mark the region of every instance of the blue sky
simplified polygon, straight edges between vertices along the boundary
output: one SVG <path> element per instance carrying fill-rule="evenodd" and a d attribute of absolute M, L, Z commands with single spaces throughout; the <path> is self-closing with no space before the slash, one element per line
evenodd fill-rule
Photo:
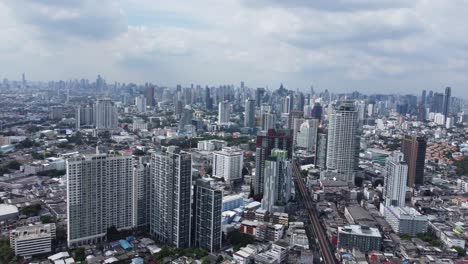
<path fill-rule="evenodd" d="M 442 92 L 445 86 L 453 86 L 453 95 L 468 97 L 468 40 L 465 27 L 468 22 L 468 0 L 437 1 L 433 0 L 338 0 L 334 1 L 318 0 L 226 0 L 170 1 L 148 0 L 0 0 L 0 34 L 0 78 L 19 79 L 23 71 L 29 79 L 38 80 L 81 78 L 94 79 L 98 72 L 109 81 L 130 82 L 152 82 L 166 86 L 198 84 L 205 85 L 236 84 L 243 80 L 250 87 L 278 87 L 281 82 L 291 89 L 307 89 L 312 85 L 319 90 L 327 89 L 339 92 L 359 90 L 368 93 L 380 92 L 419 93 L 423 88 Z"/>

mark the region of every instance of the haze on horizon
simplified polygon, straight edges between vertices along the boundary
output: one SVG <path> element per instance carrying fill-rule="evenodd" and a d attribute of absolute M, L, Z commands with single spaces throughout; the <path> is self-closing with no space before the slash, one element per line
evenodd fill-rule
<path fill-rule="evenodd" d="M 356 90 L 366 93 L 393 92 L 418 94 L 423 89 L 442 92 L 446 86 L 451 86 L 453 96 L 468 97 L 468 40 L 465 27 L 468 22 L 468 0 L 439 1 L 423 0 L 338 0 L 334 1 L 278 0 L 205 0 L 201 1 L 109 0 L 0 0 L 0 19 L 2 40 L 0 44 L 0 78 L 19 79 L 24 71 L 28 79 L 45 81 L 50 80 L 84 78 L 94 79 L 99 73 L 108 81 L 145 83 L 150 82 L 169 86 L 180 84 L 187 86 L 191 83 L 205 85 L 236 84 L 243 80 L 247 86 L 277 88 L 281 82 L 289 89 L 307 90 L 312 85 L 318 90 L 328 89 L 335 92 L 350 92 Z"/>

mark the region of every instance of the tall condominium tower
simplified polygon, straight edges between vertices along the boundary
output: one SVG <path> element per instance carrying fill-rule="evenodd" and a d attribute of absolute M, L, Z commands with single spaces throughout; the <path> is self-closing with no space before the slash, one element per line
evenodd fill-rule
<path fill-rule="evenodd" d="M 261 121 L 262 131 L 266 131 L 270 129 L 274 129 L 275 127 L 275 119 L 276 119 L 274 114 L 269 112 L 265 112 L 264 114 L 263 112 L 261 117 L 262 119 Z"/>
<path fill-rule="evenodd" d="M 254 190 L 254 194 L 257 195 L 263 194 L 264 190 L 265 160 L 271 155 L 271 151 L 276 148 L 278 149 L 287 150 L 288 158 L 290 159 L 292 155 L 292 151 L 293 139 L 290 130 L 277 130 L 271 129 L 266 132 L 265 131 L 261 133 L 257 136 L 256 143 L 256 168 L 254 180 L 253 184 Z"/>
<path fill-rule="evenodd" d="M 134 161 L 133 169 L 132 186 L 132 197 L 133 217 L 132 215 L 133 226 L 144 226 L 149 224 L 150 195 L 151 174 L 151 169 L 149 156 L 143 156 Z"/>
<path fill-rule="evenodd" d="M 105 236 L 108 228 L 114 226 L 118 229 L 132 228 L 132 156 L 125 156 L 101 154 L 94 155 L 85 155 L 71 158 L 67 160 L 67 224 L 68 244 L 70 247 L 97 242 Z"/>
<path fill-rule="evenodd" d="M 135 99 L 135 105 L 137 109 L 137 111 L 141 113 L 146 112 L 147 102 L 147 100 L 144 95 L 138 95 Z"/>
<path fill-rule="evenodd" d="M 400 152 L 393 152 L 386 160 L 384 180 L 384 184 L 383 197 L 385 202 L 385 206 L 390 206 L 405 207 L 405 200 L 406 186 L 408 171 L 408 166 L 404 159 L 404 154 Z"/>
<path fill-rule="evenodd" d="M 443 113 L 445 117 L 445 121 L 446 120 L 451 110 L 450 106 L 451 102 L 451 87 L 446 87 L 445 91 L 444 102 L 443 109 Z"/>
<path fill-rule="evenodd" d="M 270 212 L 274 212 L 276 206 L 285 206 L 289 200 L 291 195 L 291 162 L 288 158 L 288 154 L 286 150 L 273 149 L 271 152 L 271 156 L 265 161 L 264 176 L 264 195 L 262 201 L 262 208 Z"/>
<path fill-rule="evenodd" d="M 402 141 L 401 147 L 401 151 L 403 152 L 405 159 L 408 165 L 408 175 L 407 186 L 410 187 L 422 185 L 424 182 L 424 174 L 425 158 L 426 148 L 427 142 L 425 138 L 421 136 L 414 136 L 406 135 Z"/>
<path fill-rule="evenodd" d="M 255 100 L 251 99 L 247 99 L 245 102 L 244 122 L 244 127 L 252 128 L 256 126 L 255 113 Z"/>
<path fill-rule="evenodd" d="M 191 188 L 191 157 L 190 153 L 181 151 L 178 147 L 172 146 L 160 150 L 160 152 L 153 154 L 151 162 L 151 179 L 150 222 L 150 232 L 159 240 L 172 246 L 183 248 L 190 246 Z"/>
<path fill-rule="evenodd" d="M 229 122 L 230 120 L 231 106 L 228 101 L 223 101 L 218 104 L 218 124 L 224 124 Z"/>
<path fill-rule="evenodd" d="M 301 125 L 297 134 L 297 147 L 305 150 L 310 153 L 316 153 L 317 141 L 317 136 L 319 125 L 319 120 L 317 119 L 306 119 Z"/>
<path fill-rule="evenodd" d="M 358 163 L 359 152 L 358 123 L 358 113 L 353 102 L 345 101 L 340 103 L 333 109 L 329 119 L 326 166 L 328 170 L 337 172 L 342 175 L 341 181 L 354 182 L 354 178 Z"/>
<path fill-rule="evenodd" d="M 94 118 L 96 129 L 101 130 L 112 130 L 118 128 L 118 114 L 117 109 L 113 101 L 109 99 L 98 99 L 94 106 L 94 110 L 95 118 Z"/>
<path fill-rule="evenodd" d="M 229 147 L 224 147 L 221 151 L 217 151 L 213 152 L 213 177 L 220 178 L 224 179 L 227 182 L 234 182 L 242 180 L 243 158 L 243 152 L 241 149 Z"/>
<path fill-rule="evenodd" d="M 202 248 L 210 252 L 215 252 L 221 249 L 222 233 L 221 229 L 222 211 L 222 190 L 212 187 L 210 181 L 206 179 L 198 179 L 194 187 L 194 246 L 197 247 Z"/>
<path fill-rule="evenodd" d="M 155 87 L 153 85 L 149 85 L 146 89 L 145 93 L 146 101 L 147 99 L 146 104 L 151 107 L 152 107 L 156 105 L 155 96 Z"/>

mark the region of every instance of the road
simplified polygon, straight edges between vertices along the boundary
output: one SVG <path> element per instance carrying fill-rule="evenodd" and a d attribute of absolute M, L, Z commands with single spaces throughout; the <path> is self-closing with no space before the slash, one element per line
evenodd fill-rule
<path fill-rule="evenodd" d="M 312 200 L 309 194 L 304 182 L 301 177 L 301 173 L 299 168 L 296 162 L 294 162 L 292 167 L 293 169 L 293 174 L 295 181 L 298 186 L 305 205 L 316 239 L 318 243 L 323 260 L 324 263 L 329 264 L 335 264 L 337 263 L 336 259 L 333 254 L 333 249 L 328 239 L 324 230 L 321 225 L 315 208 L 314 208 Z"/>

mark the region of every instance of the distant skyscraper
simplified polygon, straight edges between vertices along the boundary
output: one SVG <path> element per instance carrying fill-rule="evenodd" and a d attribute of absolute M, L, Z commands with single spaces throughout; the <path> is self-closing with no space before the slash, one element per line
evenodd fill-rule
<path fill-rule="evenodd" d="M 322 119 L 322 115 L 323 109 L 321 105 L 319 104 L 321 103 L 315 103 L 312 109 L 311 118 L 317 119 L 321 120 Z"/>
<path fill-rule="evenodd" d="M 445 121 L 446 120 L 451 110 L 451 105 L 450 107 L 451 101 L 451 89 L 450 87 L 446 87 L 445 91 L 444 102 L 443 109 L 443 113 L 445 117 Z"/>
<path fill-rule="evenodd" d="M 191 189 L 191 157 L 190 153 L 181 151 L 178 147 L 170 146 L 157 153 L 153 154 L 151 162 L 151 177 L 150 224 L 150 232 L 159 240 L 172 246 L 183 248 L 190 246 Z"/>
<path fill-rule="evenodd" d="M 264 178 L 264 193 L 262 201 L 262 208 L 270 212 L 275 212 L 275 206 L 285 206 L 289 200 L 291 195 L 291 162 L 288 158 L 288 154 L 286 150 L 273 149 L 269 158 L 265 159 Z"/>
<path fill-rule="evenodd" d="M 402 141 L 401 150 L 408 165 L 408 175 L 407 186 L 411 187 L 416 186 L 421 186 L 424 182 L 424 171 L 425 159 L 426 147 L 427 143 L 425 138 L 420 136 L 414 136 L 406 135 Z"/>
<path fill-rule="evenodd" d="M 143 156 L 134 161 L 133 169 L 132 186 L 132 201 L 133 213 L 132 218 L 133 226 L 143 226 L 149 224 L 150 198 L 151 174 L 151 168 L 148 156 Z"/>
<path fill-rule="evenodd" d="M 146 89 L 145 94 L 146 92 L 146 104 L 151 107 L 154 107 L 156 104 L 154 95 L 155 89 L 155 88 L 153 85 L 149 85 Z"/>
<path fill-rule="evenodd" d="M 250 128 L 254 128 L 256 126 L 255 123 L 256 123 L 255 116 L 255 100 L 251 99 L 247 99 L 245 102 L 244 122 L 244 127 Z"/>
<path fill-rule="evenodd" d="M 358 165 L 359 149 L 358 126 L 358 113 L 353 102 L 340 102 L 333 110 L 329 118 L 329 124 L 327 148 L 327 153 L 326 164 L 327 170 L 335 171 L 343 175 L 342 180 L 349 182 L 354 182 L 355 173 Z"/>
<path fill-rule="evenodd" d="M 434 93 L 433 95 L 431 107 L 431 112 L 439 113 L 443 113 L 444 99 L 444 95 L 441 93 Z"/>
<path fill-rule="evenodd" d="M 420 104 L 421 103 L 424 107 L 426 104 L 426 90 L 423 90 L 421 96 Z"/>
<path fill-rule="evenodd" d="M 307 119 L 302 123 L 300 127 L 299 132 L 297 135 L 297 147 L 305 150 L 310 153 L 316 153 L 317 140 L 317 136 L 319 125 L 319 120 L 317 119 Z"/>
<path fill-rule="evenodd" d="M 263 98 L 265 93 L 265 89 L 263 88 L 258 88 L 256 89 L 255 98 L 256 102 L 256 106 L 259 107 L 261 106 L 263 102 Z"/>
<path fill-rule="evenodd" d="M 223 101 L 218 104 L 218 124 L 225 124 L 230 122 L 231 105 L 230 105 L 228 101 Z"/>
<path fill-rule="evenodd" d="M 327 132 L 319 129 L 317 144 L 316 154 L 315 163 L 316 166 L 323 170 L 326 169 L 326 165 L 327 147 L 327 140 L 328 142 L 327 136 Z"/>
<path fill-rule="evenodd" d="M 26 87 L 27 83 L 25 75 L 25 73 L 23 73 L 22 76 L 22 84 L 23 88 Z"/>
<path fill-rule="evenodd" d="M 135 105 L 137 109 L 137 111 L 141 113 L 146 112 L 147 100 L 144 95 L 140 95 L 135 98 Z"/>
<path fill-rule="evenodd" d="M 266 131 L 270 129 L 274 129 L 275 127 L 275 116 L 273 113 L 269 113 L 270 112 L 266 113 L 262 113 L 262 131 Z"/>
<path fill-rule="evenodd" d="M 205 179 L 198 179 L 194 187 L 194 246 L 204 249 L 210 252 L 215 252 L 221 250 L 222 237 L 221 233 L 222 207 L 222 198 L 223 200 L 222 190 L 212 187 L 209 180 Z"/>
<path fill-rule="evenodd" d="M 293 96 L 291 95 L 289 95 L 285 97 L 283 103 L 283 113 L 284 113 L 288 114 L 292 112 L 293 108 Z"/>
<path fill-rule="evenodd" d="M 68 245 L 72 247 L 97 242 L 101 240 L 106 234 L 108 228 L 114 226 L 118 229 L 124 229 L 133 227 L 132 214 L 132 156 L 115 156 L 104 154 L 97 154 L 95 155 L 86 155 L 67 159 L 67 223 Z"/>
<path fill-rule="evenodd" d="M 271 151 L 276 148 L 279 149 L 286 150 L 288 154 L 288 158 L 291 158 L 292 154 L 292 150 L 293 140 L 290 130 L 277 130 L 271 129 L 266 132 L 263 132 L 257 136 L 256 143 L 256 168 L 254 182 L 253 181 L 254 193 L 256 195 L 263 194 L 264 189 L 265 161 L 271 155 Z"/>
<path fill-rule="evenodd" d="M 101 130 L 110 130 L 118 128 L 118 114 L 117 109 L 113 101 L 109 99 L 98 99 L 94 106 L 94 111 L 95 119 L 94 117 L 96 129 Z"/>
<path fill-rule="evenodd" d="M 393 152 L 386 160 L 385 172 L 384 179 L 384 185 L 383 196 L 386 207 L 390 206 L 405 207 L 405 202 L 406 186 L 408 171 L 408 166 L 404 159 L 404 154 L 400 152 Z"/>

